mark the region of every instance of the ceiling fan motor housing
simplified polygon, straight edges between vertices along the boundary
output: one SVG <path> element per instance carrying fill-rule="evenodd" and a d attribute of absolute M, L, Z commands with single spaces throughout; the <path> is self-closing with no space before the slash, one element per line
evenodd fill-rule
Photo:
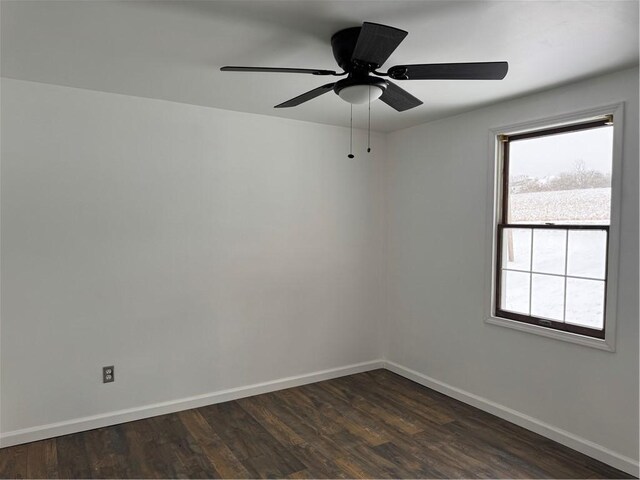
<path fill-rule="evenodd" d="M 337 31 L 331 38 L 332 51 L 337 64 L 346 72 L 351 73 L 353 69 L 352 56 L 362 27 L 353 27 Z"/>
<path fill-rule="evenodd" d="M 380 97 L 389 84 L 385 80 L 369 75 L 378 65 L 354 59 L 353 55 L 363 27 L 353 27 L 338 31 L 331 38 L 332 49 L 335 60 L 344 71 L 348 73 L 348 77 L 337 82 L 334 87 L 334 92 L 346 101 L 353 104 L 359 104 L 374 100 Z"/>

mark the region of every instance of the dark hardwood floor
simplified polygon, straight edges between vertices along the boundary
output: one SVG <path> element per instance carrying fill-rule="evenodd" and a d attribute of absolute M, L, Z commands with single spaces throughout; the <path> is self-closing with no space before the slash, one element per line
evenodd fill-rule
<path fill-rule="evenodd" d="M 550 440 L 384 370 L 370 372 L 205 407 L 8 448 L 0 450 L 0 476 L 5 478 L 371 478 L 633 478 L 613 468 Z"/>

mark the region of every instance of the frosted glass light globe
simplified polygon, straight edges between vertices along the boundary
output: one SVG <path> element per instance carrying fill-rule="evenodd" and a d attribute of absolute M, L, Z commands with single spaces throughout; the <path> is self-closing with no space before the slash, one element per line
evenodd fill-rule
<path fill-rule="evenodd" d="M 363 85 L 354 85 L 346 87 L 339 91 L 338 95 L 345 101 L 351 104 L 363 104 L 368 102 L 377 100 L 383 94 L 383 89 L 375 85 L 370 85 L 367 84 Z"/>

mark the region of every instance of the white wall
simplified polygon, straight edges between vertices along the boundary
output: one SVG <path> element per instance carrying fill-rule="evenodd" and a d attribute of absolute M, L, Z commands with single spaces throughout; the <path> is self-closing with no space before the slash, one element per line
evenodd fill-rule
<path fill-rule="evenodd" d="M 2 215 L 1 405 L 2 433 L 207 393 L 377 359 L 380 351 L 383 226 L 381 195 L 384 137 L 373 134 L 373 153 L 364 154 L 365 132 L 356 132 L 356 159 L 347 159 L 349 140 L 347 129 L 160 101 L 14 80 L 2 79 Z M 101 384 L 101 366 L 116 365 L 116 383 Z"/>
<path fill-rule="evenodd" d="M 389 134 L 388 141 L 388 314 L 386 358 L 436 380 L 495 402 L 635 460 L 638 454 L 638 69 L 632 69 Z M 626 101 L 623 162 L 621 257 L 618 288 L 617 351 L 612 353 L 483 323 L 485 319 L 485 279 L 490 273 L 486 264 L 492 248 L 487 242 L 486 223 L 490 186 L 489 129 L 614 103 Z"/>

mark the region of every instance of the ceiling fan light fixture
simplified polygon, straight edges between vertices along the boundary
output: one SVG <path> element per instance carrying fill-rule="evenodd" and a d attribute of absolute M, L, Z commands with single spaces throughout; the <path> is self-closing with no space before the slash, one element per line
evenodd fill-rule
<path fill-rule="evenodd" d="M 379 85 L 361 84 L 359 85 L 353 85 L 342 88 L 338 93 L 341 99 L 351 104 L 363 104 L 377 100 L 383 94 L 383 90 Z"/>

